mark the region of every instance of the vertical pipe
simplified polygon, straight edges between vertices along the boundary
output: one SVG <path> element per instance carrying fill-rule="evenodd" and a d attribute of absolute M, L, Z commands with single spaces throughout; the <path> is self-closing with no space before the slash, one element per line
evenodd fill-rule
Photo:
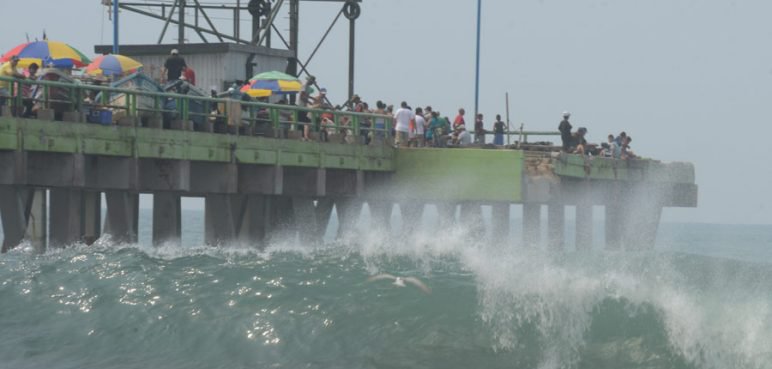
<path fill-rule="evenodd" d="M 510 138 L 511 140 L 511 135 L 509 134 L 510 130 L 510 111 L 509 100 L 509 96 L 508 91 L 505 95 L 506 105 L 506 119 L 507 141 L 507 145 L 511 144 Z"/>
<path fill-rule="evenodd" d="M 481 4 L 482 0 L 478 0 L 477 13 L 477 23 L 476 62 L 476 67 L 475 90 L 475 108 L 474 119 L 476 119 L 479 111 L 479 89 L 480 67 L 480 45 L 481 23 Z"/>
<path fill-rule="evenodd" d="M 351 18 L 350 22 L 349 39 L 349 79 L 348 98 L 349 100 L 353 97 L 354 93 L 354 81 L 355 65 L 354 67 L 355 59 L 355 20 Z"/>
<path fill-rule="evenodd" d="M 113 54 L 119 54 L 119 0 L 113 0 L 113 31 L 114 35 L 113 40 Z"/>
<path fill-rule="evenodd" d="M 185 14 L 186 0 L 179 0 L 179 11 L 178 18 L 179 16 L 178 31 L 178 44 L 184 44 L 185 34 Z"/>
<path fill-rule="evenodd" d="M 548 204 L 548 248 L 552 251 L 562 251 L 564 247 L 565 210 L 565 205 L 558 203 Z"/>

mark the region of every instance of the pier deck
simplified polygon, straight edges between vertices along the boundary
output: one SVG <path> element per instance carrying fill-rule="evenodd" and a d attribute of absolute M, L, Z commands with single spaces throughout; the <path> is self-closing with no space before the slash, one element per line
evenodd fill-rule
<path fill-rule="evenodd" d="M 35 82 L 49 89 L 65 90 L 66 99 L 42 101 L 37 120 L 12 117 L 11 106 L 22 106 L 20 97 L 4 108 L 0 121 L 0 200 L 4 233 L 3 252 L 27 239 L 39 249 L 93 241 L 106 232 L 119 241 L 136 242 L 139 193 L 153 194 L 153 242 L 177 242 L 180 237 L 180 198 L 191 196 L 205 198 L 206 242 L 213 245 L 237 241 L 260 245 L 276 236 L 298 235 L 311 243 L 319 240 L 335 207 L 343 234 L 354 225 L 365 202 L 377 224 L 386 227 L 395 203 L 408 223 L 420 217 L 426 204 L 436 205 L 445 225 L 454 223 L 458 205 L 464 220 L 481 218 L 480 205 L 493 205 L 495 237 L 509 237 L 509 204 L 523 204 L 523 244 L 539 245 L 542 205 L 547 207 L 548 246 L 557 250 L 564 247 L 565 206 L 576 206 L 577 249 L 591 248 L 592 206 L 605 206 L 607 249 L 653 247 L 662 207 L 693 207 L 698 204 L 693 165 L 686 163 L 663 163 L 653 160 L 619 160 L 518 150 L 509 148 L 395 149 L 387 144 L 391 123 L 378 129 L 361 124 L 374 121 L 377 116 L 340 112 L 334 117 L 339 132 L 348 131 L 350 140 L 332 134 L 329 142 L 306 142 L 299 140 L 285 117 L 296 123 L 298 115 L 309 113 L 314 119 L 325 112 L 294 107 L 168 94 Z M 124 94 L 126 104 L 111 106 L 105 97 L 98 108 L 111 110 L 116 120 L 105 125 L 84 122 L 84 112 L 97 106 L 84 104 L 80 98 L 92 88 L 106 95 Z M 194 104 L 226 108 L 214 115 L 188 110 Z M 231 133 L 213 133 L 212 121 L 230 122 Z M 380 138 L 364 146 L 361 132 L 367 129 Z M 156 108 L 171 98 L 180 108 L 172 111 Z M 154 109 L 141 109 L 141 99 L 155 100 Z M 107 213 L 102 226 L 103 193 Z"/>

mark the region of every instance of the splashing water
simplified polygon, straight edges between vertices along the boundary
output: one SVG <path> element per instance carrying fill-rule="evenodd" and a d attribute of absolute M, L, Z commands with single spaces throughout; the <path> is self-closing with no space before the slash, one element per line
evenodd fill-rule
<path fill-rule="evenodd" d="M 556 254 L 472 242 L 462 231 L 424 234 L 399 241 L 379 232 L 369 232 L 323 247 L 308 247 L 286 240 L 263 251 L 248 248 L 166 247 L 154 248 L 141 245 L 115 245 L 106 237 L 91 247 L 82 246 L 36 255 L 22 247 L 0 257 L 0 367 L 128 368 L 145 367 L 182 368 L 329 367 L 376 368 L 767 368 L 772 366 L 772 265 L 672 252 Z M 379 272 L 418 277 L 432 288 L 430 296 L 414 288 L 399 288 L 389 283 L 366 282 L 368 276 Z"/>

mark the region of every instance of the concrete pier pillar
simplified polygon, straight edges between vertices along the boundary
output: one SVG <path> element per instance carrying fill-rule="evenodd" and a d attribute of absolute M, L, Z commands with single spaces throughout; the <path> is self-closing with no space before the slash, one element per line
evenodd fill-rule
<path fill-rule="evenodd" d="M 362 207 L 362 201 L 354 198 L 340 198 L 335 200 L 335 206 L 338 217 L 339 226 L 337 236 L 340 239 L 352 234 L 356 229 L 357 222 L 360 216 Z"/>
<path fill-rule="evenodd" d="M 159 246 L 165 243 L 174 243 L 179 244 L 181 240 L 181 198 L 179 194 L 168 192 L 158 192 L 153 194 L 153 245 Z"/>
<path fill-rule="evenodd" d="M 324 240 L 330 221 L 333 209 L 335 205 L 335 201 L 332 199 L 324 197 L 317 200 L 315 205 L 316 225 L 317 227 L 315 233 L 319 240 Z"/>
<path fill-rule="evenodd" d="M 237 237 L 240 224 L 242 200 L 238 196 L 219 194 L 210 194 L 205 197 L 205 244 L 212 246 L 217 246 L 234 241 Z"/>
<path fill-rule="evenodd" d="M 0 217 L 2 218 L 3 232 L 4 237 L 2 247 L 3 253 L 19 245 L 24 237 L 27 227 L 30 205 L 32 201 L 32 196 L 30 191 L 24 188 L 12 186 L 0 186 Z"/>
<path fill-rule="evenodd" d="M 37 253 L 42 253 L 46 251 L 48 238 L 48 204 L 47 191 L 43 189 L 31 190 L 33 191 L 31 206 L 29 212 L 26 233 L 25 237 L 30 243 Z"/>
<path fill-rule="evenodd" d="M 605 250 L 620 250 L 622 246 L 622 235 L 624 219 L 623 210 L 622 206 L 617 203 L 605 204 Z"/>
<path fill-rule="evenodd" d="M 414 235 L 420 228 L 421 223 L 425 206 L 425 204 L 420 202 L 403 202 L 399 204 L 402 223 L 401 235 L 409 237 Z"/>
<path fill-rule="evenodd" d="M 109 191 L 105 193 L 105 198 L 107 205 L 107 214 L 105 220 L 104 233 L 111 235 L 113 240 L 118 243 L 136 243 L 138 239 L 139 198 L 139 194 L 120 191 Z"/>
<path fill-rule="evenodd" d="M 442 202 L 436 204 L 439 220 L 438 219 L 440 231 L 448 230 L 455 226 L 457 221 L 456 219 L 457 205 L 456 203 L 448 203 Z"/>
<path fill-rule="evenodd" d="M 316 207 L 312 198 L 300 197 L 295 197 L 292 199 L 293 213 L 293 228 L 297 231 L 300 242 L 304 245 L 313 245 L 322 241 L 322 236 L 319 235 L 319 228 L 317 224 Z"/>
<path fill-rule="evenodd" d="M 71 245 L 82 240 L 83 230 L 83 192 L 79 190 L 67 189 L 51 189 L 50 192 L 50 246 L 59 248 Z"/>
<path fill-rule="evenodd" d="M 460 206 L 459 219 L 459 223 L 468 230 L 469 235 L 476 240 L 482 240 L 485 233 L 485 228 L 482 215 L 482 210 L 480 204 L 476 203 L 461 203 Z"/>
<path fill-rule="evenodd" d="M 523 206 L 523 246 L 530 248 L 535 248 L 540 246 L 541 240 L 541 204 L 524 203 Z"/>
<path fill-rule="evenodd" d="M 505 242 L 509 238 L 510 232 L 510 203 L 498 203 L 492 205 L 492 224 L 491 222 L 492 230 L 491 235 L 494 242 L 499 244 Z"/>
<path fill-rule="evenodd" d="M 266 241 L 271 224 L 270 200 L 270 196 L 258 195 L 251 195 L 246 197 L 242 216 L 240 222 L 238 238 L 240 242 L 261 249 L 265 247 Z"/>
<path fill-rule="evenodd" d="M 625 250 L 650 250 L 655 247 L 657 231 L 661 216 L 662 208 L 662 196 L 659 189 L 656 185 L 650 183 L 648 184 L 641 184 L 630 190 L 624 206 L 620 211 L 623 212 L 622 245 Z"/>
<path fill-rule="evenodd" d="M 391 219 L 393 207 L 393 203 L 389 201 L 377 200 L 369 200 L 368 204 L 371 216 L 371 221 L 370 228 L 385 234 L 391 234 Z"/>
<path fill-rule="evenodd" d="M 548 248 L 552 251 L 562 251 L 564 248 L 565 206 L 562 204 L 548 204 Z"/>
<path fill-rule="evenodd" d="M 297 233 L 295 227 L 293 205 L 292 197 L 286 196 L 272 196 L 268 204 L 269 207 L 270 219 L 269 227 L 267 229 L 267 238 L 268 240 L 293 238 L 293 240 Z"/>
<path fill-rule="evenodd" d="M 101 192 L 87 191 L 83 191 L 82 220 L 82 224 L 81 237 L 82 241 L 88 245 L 93 244 L 101 235 L 102 225 L 102 199 Z"/>
<path fill-rule="evenodd" d="M 576 213 L 575 242 L 577 251 L 588 251 L 592 249 L 593 237 L 593 208 L 591 204 L 583 203 L 576 206 Z"/>

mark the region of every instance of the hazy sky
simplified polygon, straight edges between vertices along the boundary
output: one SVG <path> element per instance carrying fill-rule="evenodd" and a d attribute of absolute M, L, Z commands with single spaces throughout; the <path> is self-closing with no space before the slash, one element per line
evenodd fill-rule
<path fill-rule="evenodd" d="M 641 155 L 669 161 L 689 161 L 696 164 L 701 203 L 698 209 L 667 210 L 666 220 L 733 223 L 772 223 L 772 166 L 766 163 L 772 151 L 765 139 L 772 136 L 772 46 L 771 0 L 549 0 L 483 1 L 481 109 L 489 121 L 498 113 L 504 114 L 504 93 L 510 92 L 512 122 L 533 130 L 555 130 L 563 110 L 571 110 L 574 126 L 588 126 L 591 141 L 601 141 L 609 133 L 625 130 L 634 138 L 633 147 Z M 432 105 L 450 116 L 459 106 L 473 111 L 476 1 L 418 0 L 365 0 L 357 31 L 357 91 L 367 102 L 381 99 L 394 103 L 406 100 L 414 106 Z M 71 43 L 87 54 L 93 54 L 93 44 L 112 42 L 112 25 L 100 0 L 29 0 L 5 4 L 6 16 L 0 24 L 0 50 L 4 52 L 25 40 L 25 32 L 35 39 L 45 28 L 50 38 Z M 347 66 L 347 23 L 339 23 L 310 67 L 335 101 L 345 101 Z M 302 3 L 301 8 L 301 59 L 306 58 L 340 7 L 331 3 Z M 121 19 L 123 43 L 155 43 L 163 23 L 124 12 Z M 170 27 L 166 42 L 175 42 L 176 27 Z M 193 32 L 188 31 L 189 42 L 200 42 Z M 205 0 L 209 3 L 236 3 L 232 0 Z M 227 17 L 226 13 L 212 13 L 213 18 Z"/>

